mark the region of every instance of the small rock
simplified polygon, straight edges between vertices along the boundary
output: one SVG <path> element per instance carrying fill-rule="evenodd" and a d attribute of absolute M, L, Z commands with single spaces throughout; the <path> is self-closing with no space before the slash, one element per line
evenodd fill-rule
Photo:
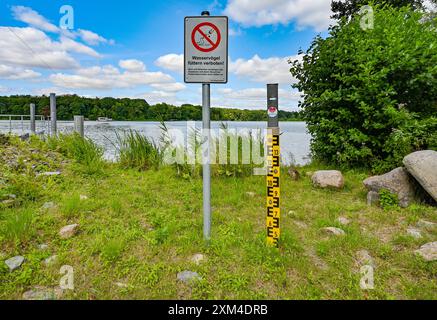
<path fill-rule="evenodd" d="M 290 176 L 293 181 L 298 181 L 300 178 L 300 174 L 296 168 L 292 167 L 290 167 L 288 171 L 289 176 Z"/>
<path fill-rule="evenodd" d="M 49 266 L 57 262 L 58 258 L 58 256 L 56 255 L 54 255 L 44 260 L 44 264 L 47 266 Z"/>
<path fill-rule="evenodd" d="M 61 175 L 61 172 L 60 171 L 57 171 L 53 172 L 47 172 L 41 173 L 37 176 L 57 176 Z"/>
<path fill-rule="evenodd" d="M 48 245 L 46 244 L 40 244 L 39 246 L 38 244 L 38 249 L 43 251 L 48 249 Z"/>
<path fill-rule="evenodd" d="M 345 235 L 345 232 L 341 229 L 333 227 L 327 227 L 322 229 L 323 231 L 336 236 L 341 236 Z"/>
<path fill-rule="evenodd" d="M 293 221 L 295 225 L 302 229 L 306 229 L 308 228 L 307 224 L 303 223 L 305 222 L 297 221 Z"/>
<path fill-rule="evenodd" d="M 14 194 L 10 194 L 7 196 L 11 199 L 15 199 L 18 197 Z"/>
<path fill-rule="evenodd" d="M 374 266 L 374 261 L 370 254 L 367 250 L 361 250 L 356 253 L 356 261 L 359 266 L 370 265 L 370 266 Z"/>
<path fill-rule="evenodd" d="M 11 258 L 5 261 L 6 264 L 9 268 L 10 272 L 12 272 L 21 267 L 21 266 L 25 260 L 26 259 L 22 256 L 18 256 Z"/>
<path fill-rule="evenodd" d="M 367 204 L 368 206 L 379 205 L 380 201 L 380 196 L 378 192 L 374 191 L 369 191 L 367 195 Z"/>
<path fill-rule="evenodd" d="M 334 188 L 341 189 L 344 187 L 344 178 L 341 172 L 336 170 L 328 170 L 324 171 L 318 171 L 313 174 L 312 179 L 313 185 L 317 187 L 326 188 L 330 187 Z"/>
<path fill-rule="evenodd" d="M 23 299 L 26 300 L 34 300 L 38 301 L 49 300 L 57 300 L 61 299 L 63 294 L 63 290 L 59 288 L 47 288 L 38 286 L 33 289 L 25 292 L 23 295 Z"/>
<path fill-rule="evenodd" d="M 80 195 L 80 200 L 82 201 L 90 199 L 85 195 Z"/>
<path fill-rule="evenodd" d="M 205 258 L 203 254 L 196 254 L 191 257 L 191 261 L 197 265 L 199 265 Z"/>
<path fill-rule="evenodd" d="M 246 192 L 246 195 L 250 197 L 255 197 L 256 195 L 256 193 L 254 192 Z"/>
<path fill-rule="evenodd" d="M 424 220 L 419 220 L 417 224 L 418 226 L 419 227 L 427 229 L 432 229 L 436 227 L 437 225 L 436 223 L 431 222 Z"/>
<path fill-rule="evenodd" d="M 413 228 L 408 228 L 407 230 L 407 234 L 413 237 L 413 238 L 418 239 L 422 238 L 422 234 L 421 234 L 420 230 Z"/>
<path fill-rule="evenodd" d="M 291 210 L 285 215 L 288 217 L 296 217 L 296 212 L 292 210 Z"/>
<path fill-rule="evenodd" d="M 431 242 L 433 243 L 428 243 L 420 247 L 420 249 L 415 251 L 418 254 L 423 257 L 424 260 L 429 261 L 433 261 L 437 260 L 437 242 Z"/>
<path fill-rule="evenodd" d="M 191 283 L 193 282 L 202 280 L 201 276 L 196 272 L 188 271 L 184 271 L 177 274 L 177 279 L 182 282 L 187 283 Z"/>
<path fill-rule="evenodd" d="M 128 288 L 128 285 L 124 283 L 120 282 L 116 282 L 115 285 L 120 288 Z"/>
<path fill-rule="evenodd" d="M 311 178 L 314 174 L 314 172 L 310 171 L 308 173 L 307 171 L 305 175 L 307 176 L 305 177 Z"/>
<path fill-rule="evenodd" d="M 345 225 L 349 225 L 351 222 L 348 218 L 344 217 L 339 217 L 337 220 L 340 224 Z"/>
<path fill-rule="evenodd" d="M 3 205 L 8 207 L 13 205 L 15 202 L 15 200 L 11 199 L 7 199 L 9 200 L 5 200 L 1 202 Z"/>
<path fill-rule="evenodd" d="M 47 210 L 51 209 L 56 207 L 56 204 L 52 202 L 46 202 L 42 207 L 42 209 Z"/>
<path fill-rule="evenodd" d="M 72 224 L 74 225 L 69 225 L 62 228 L 59 232 L 60 237 L 63 239 L 67 239 L 72 237 L 77 234 L 79 227 L 79 225 L 77 224 Z"/>

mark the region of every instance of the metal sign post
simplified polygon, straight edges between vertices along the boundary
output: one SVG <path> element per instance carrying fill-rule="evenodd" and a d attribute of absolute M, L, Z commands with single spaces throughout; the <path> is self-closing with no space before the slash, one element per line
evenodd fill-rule
<path fill-rule="evenodd" d="M 280 141 L 279 118 L 278 84 L 268 84 L 267 89 L 268 127 L 267 142 L 267 219 L 266 223 L 267 227 L 267 244 L 277 247 L 279 246 L 280 230 Z"/>
<path fill-rule="evenodd" d="M 200 17 L 185 17 L 184 79 L 185 83 L 202 83 L 202 102 L 203 134 L 202 154 L 203 172 L 203 219 L 204 223 L 203 230 L 204 239 L 208 241 L 211 239 L 211 181 L 210 140 L 211 136 L 210 131 L 211 126 L 210 115 L 210 83 L 227 83 L 228 79 L 228 17 L 212 17 L 208 11 L 204 11 Z"/>

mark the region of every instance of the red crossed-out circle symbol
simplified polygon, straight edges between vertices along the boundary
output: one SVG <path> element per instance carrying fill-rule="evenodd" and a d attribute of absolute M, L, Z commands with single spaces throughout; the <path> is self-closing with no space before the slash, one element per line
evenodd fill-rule
<path fill-rule="evenodd" d="M 196 26 L 193 30 L 191 37 L 192 42 L 195 48 L 202 52 L 210 52 L 216 49 L 219 45 L 221 41 L 221 35 L 220 31 L 217 26 L 209 22 L 203 22 Z M 210 36 L 215 32 L 217 36 L 215 42 Z M 206 32 L 200 28 L 209 26 L 210 30 Z M 196 41 L 196 36 L 198 37 L 199 41 Z"/>

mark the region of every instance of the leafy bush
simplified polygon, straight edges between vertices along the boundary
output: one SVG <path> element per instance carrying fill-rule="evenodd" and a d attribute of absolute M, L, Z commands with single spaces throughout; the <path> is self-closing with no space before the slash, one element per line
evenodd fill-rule
<path fill-rule="evenodd" d="M 398 196 L 385 189 L 381 189 L 379 193 L 380 199 L 380 206 L 385 210 L 389 210 L 397 208 L 399 208 L 398 203 L 399 203 Z"/>
<path fill-rule="evenodd" d="M 325 39 L 317 36 L 301 61 L 291 62 L 291 72 L 300 82 L 293 86 L 303 92 L 304 101 L 300 103 L 312 137 L 312 151 L 314 159 L 350 167 L 370 167 L 376 172 L 384 171 L 399 165 L 406 154 L 416 150 L 437 148 L 437 32 L 433 25 L 436 21 L 422 19 L 424 15 L 409 8 L 394 9 L 388 6 L 374 6 L 374 29 L 362 30 L 360 26 L 360 17 L 356 16 L 349 22 L 344 21 L 330 29 L 330 36 Z"/>

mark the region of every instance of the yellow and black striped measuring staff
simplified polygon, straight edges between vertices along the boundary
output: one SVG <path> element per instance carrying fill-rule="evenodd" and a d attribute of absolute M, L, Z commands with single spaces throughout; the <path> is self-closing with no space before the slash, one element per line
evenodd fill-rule
<path fill-rule="evenodd" d="M 280 141 L 279 118 L 279 112 L 278 108 L 279 104 L 278 97 L 278 84 L 267 84 L 268 112 L 268 122 L 267 145 L 267 218 L 266 222 L 267 230 L 267 243 L 272 246 L 279 247 L 280 229 Z"/>

